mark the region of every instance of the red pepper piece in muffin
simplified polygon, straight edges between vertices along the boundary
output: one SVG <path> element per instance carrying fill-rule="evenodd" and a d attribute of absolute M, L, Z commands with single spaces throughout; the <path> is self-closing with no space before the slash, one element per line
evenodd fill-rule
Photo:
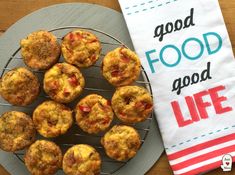
<path fill-rule="evenodd" d="M 112 98 L 112 107 L 117 117 L 122 121 L 126 123 L 134 123 L 141 122 L 147 119 L 152 111 L 153 109 L 153 100 L 150 94 L 145 88 L 137 86 L 125 86 L 117 88 Z"/>
<path fill-rule="evenodd" d="M 122 125 L 115 125 L 107 132 L 101 140 L 101 144 L 104 146 L 106 154 L 111 158 L 116 160 L 121 161 L 127 160 L 135 156 L 140 147 L 141 143 L 139 134 L 138 133 L 133 127 Z"/>
<path fill-rule="evenodd" d="M 108 80 L 108 82 L 115 86 L 120 86 L 129 85 L 135 81 L 139 76 L 141 67 L 140 60 L 136 54 L 132 51 L 129 49 L 123 47 L 119 47 L 114 50 L 107 53 L 103 60 L 102 65 L 102 73 L 104 77 Z"/>
<path fill-rule="evenodd" d="M 84 144 L 78 144 L 80 145 L 76 145 L 68 149 L 64 156 L 63 161 L 63 170 L 66 174 L 71 175 L 98 175 L 100 174 L 101 166 L 101 159 L 99 153 L 92 147 L 88 145 Z"/>
<path fill-rule="evenodd" d="M 62 104 L 52 101 L 45 101 L 36 108 L 33 113 L 33 121 L 36 128 L 39 133 L 43 136 L 48 138 L 55 137 L 56 137 L 63 134 L 67 132 L 67 131 L 72 125 L 73 121 L 72 110 L 66 106 Z"/>
<path fill-rule="evenodd" d="M 83 30 L 76 30 L 67 34 L 63 39 L 61 46 L 63 56 L 65 60 L 65 61 L 78 67 L 88 67 L 94 65 L 98 59 L 101 51 L 101 45 L 97 37 L 93 33 Z"/>
<path fill-rule="evenodd" d="M 75 110 L 76 114 L 76 121 L 80 128 L 86 132 L 95 134 L 100 132 L 103 131 L 109 127 L 113 119 L 113 115 L 114 115 L 111 107 L 109 104 L 108 100 L 107 100 L 101 96 L 96 94 L 92 94 L 87 96 L 78 102 L 78 103 Z"/>
<path fill-rule="evenodd" d="M 45 73 L 44 77 L 43 86 L 46 93 L 54 100 L 61 103 L 68 103 L 72 101 L 80 95 L 84 87 L 85 83 L 84 77 L 83 76 L 79 69 L 74 66 L 67 63 L 58 63 L 55 65 Z"/>

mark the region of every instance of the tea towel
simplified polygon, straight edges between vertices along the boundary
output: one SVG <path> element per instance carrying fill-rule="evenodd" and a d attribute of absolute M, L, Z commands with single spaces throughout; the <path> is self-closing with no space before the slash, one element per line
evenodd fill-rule
<path fill-rule="evenodd" d="M 135 50 L 141 59 L 142 64 L 148 75 L 153 91 L 154 103 L 154 108 L 168 158 L 174 174 L 179 175 L 192 175 L 202 173 L 221 166 L 225 172 L 231 169 L 232 161 L 235 161 L 235 63 L 233 52 L 219 4 L 217 0 L 119 0 L 123 14 L 125 18 Z M 225 155 L 229 155 L 233 160 L 227 160 Z M 222 166 L 222 158 L 224 162 Z"/>

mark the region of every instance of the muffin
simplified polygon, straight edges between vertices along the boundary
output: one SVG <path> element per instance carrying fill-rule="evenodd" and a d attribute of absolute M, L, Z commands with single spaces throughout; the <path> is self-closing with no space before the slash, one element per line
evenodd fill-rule
<path fill-rule="evenodd" d="M 62 153 L 59 147 L 54 143 L 49 141 L 43 140 L 38 140 L 30 146 L 26 153 L 24 158 L 26 167 L 32 175 L 52 175 L 56 173 L 59 168 L 61 168 L 62 160 Z"/>
<path fill-rule="evenodd" d="M 33 113 L 33 122 L 38 132 L 43 136 L 49 138 L 58 136 L 67 132 L 67 131 L 71 126 L 73 122 L 72 110 L 64 105 L 53 101 L 45 101 L 36 108 Z"/>
<path fill-rule="evenodd" d="M 152 112 L 153 106 L 153 100 L 150 94 L 145 88 L 137 86 L 125 86 L 117 88 L 117 89 L 114 94 L 111 101 L 112 107 L 117 117 L 122 121 L 126 123 L 132 123 L 141 122 L 147 119 L 151 112 Z"/>
<path fill-rule="evenodd" d="M 83 131 L 87 132 L 91 134 L 91 133 L 95 134 L 100 132 L 103 131 L 109 127 L 112 121 L 114 115 L 111 107 L 110 102 L 101 96 L 96 94 L 92 94 L 87 96 L 78 102 L 78 103 L 75 110 L 76 114 L 76 119 L 77 123 Z"/>
<path fill-rule="evenodd" d="M 65 60 L 67 62 L 71 64 L 75 65 L 79 67 L 88 67 L 94 64 L 98 60 L 101 50 L 101 45 L 97 37 L 92 33 L 87 31 L 81 30 L 76 30 L 67 34 L 63 39 L 61 46 L 62 53 Z"/>
<path fill-rule="evenodd" d="M 35 138 L 36 131 L 34 128 L 33 123 L 30 117 L 24 113 L 22 112 L 15 111 L 11 111 L 3 114 L 0 118 L 0 148 L 5 151 L 11 152 L 15 152 L 16 151 L 21 150 L 33 143 L 33 142 Z"/>
<path fill-rule="evenodd" d="M 104 58 L 102 64 L 102 73 L 104 77 L 108 80 L 108 82 L 115 86 L 120 86 L 129 85 L 135 81 L 139 76 L 141 68 L 141 65 L 140 60 L 136 54 L 128 48 L 120 47 L 108 53 L 107 54 Z"/>
<path fill-rule="evenodd" d="M 57 38 L 51 33 L 47 31 L 43 30 L 42 30 L 31 33 L 24 39 L 22 39 L 20 43 L 21 49 L 21 53 L 25 64 L 31 68 L 35 69 L 44 70 L 49 68 L 57 62 L 60 56 L 60 46 L 58 42 L 57 43 Z"/>
<path fill-rule="evenodd" d="M 10 103 L 14 105 L 25 106 L 32 103 L 36 98 L 38 95 L 40 90 L 39 89 L 40 85 L 37 77 L 30 71 L 23 67 L 18 67 L 6 73 L 0 80 L 0 93 L 3 98 Z"/>
<path fill-rule="evenodd" d="M 140 137 L 138 133 L 133 127 L 122 125 L 115 125 L 107 132 L 101 140 L 101 144 L 104 146 L 106 154 L 111 158 L 116 160 L 118 161 L 122 161 L 127 160 L 135 156 L 141 144 Z"/>
<path fill-rule="evenodd" d="M 101 159 L 99 153 L 92 147 L 88 145 L 82 144 L 78 144 L 80 145 L 76 145 L 68 149 L 64 156 L 63 161 L 63 171 L 68 175 L 98 175 L 100 174 L 101 164 Z"/>
<path fill-rule="evenodd" d="M 43 86 L 46 93 L 54 100 L 61 103 L 68 103 L 72 101 L 80 95 L 84 87 L 85 83 L 84 77 L 81 73 L 78 68 L 67 63 L 58 63 L 55 65 L 46 72 L 44 76 L 44 84 Z"/>

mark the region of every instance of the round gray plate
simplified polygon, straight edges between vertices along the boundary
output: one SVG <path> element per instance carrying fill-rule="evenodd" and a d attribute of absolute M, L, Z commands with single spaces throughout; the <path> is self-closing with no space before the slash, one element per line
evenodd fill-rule
<path fill-rule="evenodd" d="M 69 3 L 65 4 L 60 4 L 41 9 L 26 16 L 17 22 L 6 31 L 0 38 L 0 56 L 1 60 L 0 65 L 0 74 L 2 70 L 11 56 L 19 46 L 19 41 L 29 33 L 36 30 L 43 29 L 49 30 L 54 28 L 66 26 L 82 26 L 97 29 L 105 32 L 115 37 L 124 43 L 130 48 L 133 49 L 130 37 L 122 14 L 116 11 L 100 6 L 91 4 L 79 3 Z M 163 148 L 161 139 L 155 119 L 154 119 L 151 125 L 149 133 L 145 141 L 137 155 L 132 159 L 128 163 L 115 173 L 115 175 L 142 175 L 147 172 L 150 168 L 158 159 L 163 151 Z M 24 175 L 29 174 L 24 165 L 11 153 L 0 151 L 0 163 L 13 175 Z"/>

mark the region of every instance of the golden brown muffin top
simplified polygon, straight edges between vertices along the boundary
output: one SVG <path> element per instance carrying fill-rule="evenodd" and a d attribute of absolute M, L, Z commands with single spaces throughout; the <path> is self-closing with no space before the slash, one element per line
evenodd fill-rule
<path fill-rule="evenodd" d="M 102 65 L 102 71 L 103 75 L 109 82 L 110 83 L 115 86 L 120 86 L 129 85 L 132 83 L 139 77 L 141 65 L 139 57 L 132 51 L 130 49 L 122 47 L 119 47 L 114 50 L 107 53 L 103 60 Z"/>
<path fill-rule="evenodd" d="M 113 113 L 110 102 L 101 96 L 96 94 L 90 94 L 79 101 L 77 105 L 75 110 L 76 112 L 76 119 L 77 123 L 85 132 L 92 133 L 98 133 L 107 129 L 112 121 L 113 117 Z"/>
<path fill-rule="evenodd" d="M 140 122 L 146 120 L 149 115 L 152 111 L 153 107 L 153 100 L 150 93 L 144 88 L 143 87 L 135 86 L 124 86 L 117 88 L 117 89 L 114 94 L 111 101 L 113 109 L 118 118 L 124 122 L 129 123 L 133 123 Z"/>
<path fill-rule="evenodd" d="M 83 89 L 85 84 L 85 81 L 82 74 L 79 70 L 79 69 L 74 66 L 67 63 L 58 63 L 55 65 L 46 72 L 44 76 L 44 89 L 47 94 L 54 100 L 61 103 L 68 103 L 75 99 L 75 98 L 79 96 Z"/>
<path fill-rule="evenodd" d="M 0 92 L 3 98 L 13 105 L 25 106 L 31 103 L 35 100 L 39 93 L 39 87 L 40 85 L 38 79 L 32 72 L 27 69 L 23 67 L 19 67 L 11 70 L 3 75 L 3 76 L 0 80 Z"/>
<path fill-rule="evenodd" d="M 42 30 L 31 33 L 24 39 L 22 39 L 20 43 L 21 47 L 21 53 L 24 60 L 25 64 L 32 68 L 37 69 L 42 69 L 42 70 L 50 68 L 51 66 L 57 62 L 60 55 L 60 47 L 55 36 L 51 33 L 47 31 L 43 30 Z"/>
<path fill-rule="evenodd" d="M 30 146 L 25 155 L 25 162 L 26 166 L 32 175 L 54 175 L 61 166 L 62 162 L 62 153 L 59 147 L 54 143 L 49 141 L 43 140 L 38 140 Z"/>
<path fill-rule="evenodd" d="M 34 141 L 35 137 L 36 131 L 34 128 L 33 123 L 30 117 L 24 113 L 22 112 L 15 111 L 11 111 L 3 114 L 0 118 L 0 148 L 5 151 L 14 152 L 23 149 L 28 146 Z"/>
<path fill-rule="evenodd" d="M 75 65 L 79 67 L 88 67 L 94 64 L 98 60 L 101 49 L 101 45 L 97 37 L 92 33 L 87 31 L 81 30 L 76 30 L 69 33 L 64 37 L 61 45 L 62 51 L 62 53 L 66 61 L 67 62 L 71 64 Z"/>
<path fill-rule="evenodd" d="M 109 157 L 119 161 L 123 161 L 131 158 L 135 156 L 141 144 L 140 137 L 138 133 L 133 127 L 122 125 L 115 125 L 107 132 L 101 140 L 101 144 L 104 146 L 106 153 Z"/>
<path fill-rule="evenodd" d="M 101 165 L 101 161 L 99 153 L 92 147 L 88 145 L 82 144 L 78 144 L 80 145 L 76 145 L 68 149 L 64 156 L 63 161 L 63 168 L 64 172 L 68 175 L 99 175 L 100 173 Z"/>
<path fill-rule="evenodd" d="M 33 117 L 33 121 L 36 128 L 39 133 L 45 137 L 55 137 L 65 133 L 71 126 L 73 122 L 72 110 L 64 105 L 53 101 L 46 101 L 41 104 L 34 110 Z"/>

